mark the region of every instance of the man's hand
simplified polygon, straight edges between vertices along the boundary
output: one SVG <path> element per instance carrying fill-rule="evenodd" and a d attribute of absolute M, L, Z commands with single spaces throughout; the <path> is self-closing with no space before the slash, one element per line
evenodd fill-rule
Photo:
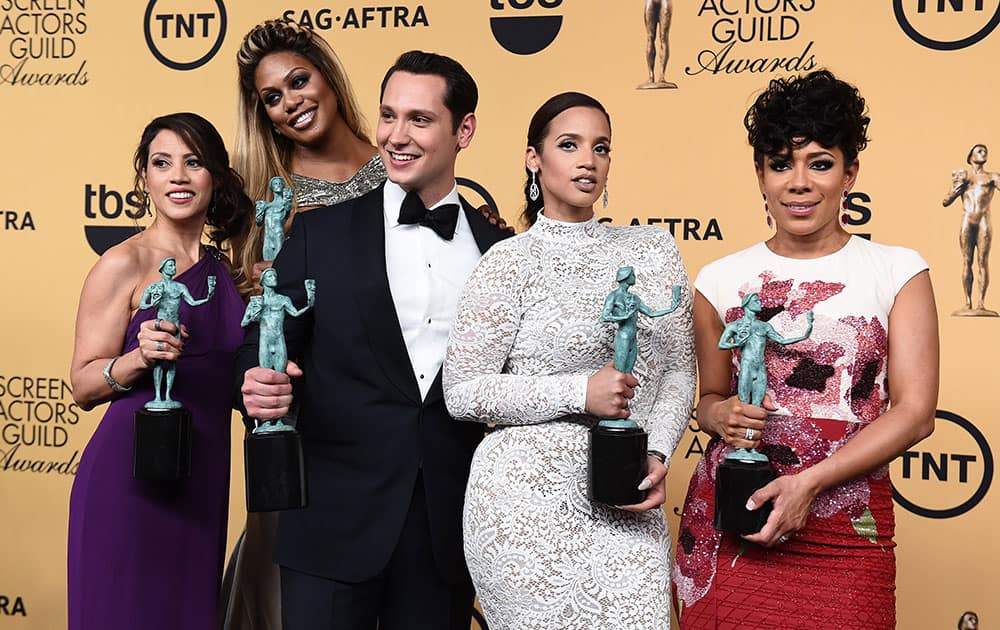
<path fill-rule="evenodd" d="M 293 362 L 289 361 L 284 374 L 271 369 L 259 367 L 252 368 L 246 371 L 241 389 L 243 400 L 248 416 L 261 420 L 269 420 L 287 416 L 292 399 L 292 391 L 291 378 L 301 376 L 303 371 Z"/>

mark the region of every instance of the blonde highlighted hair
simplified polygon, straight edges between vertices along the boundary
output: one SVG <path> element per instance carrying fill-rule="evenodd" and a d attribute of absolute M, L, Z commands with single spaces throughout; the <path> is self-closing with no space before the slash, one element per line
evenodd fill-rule
<path fill-rule="evenodd" d="M 258 65 L 265 56 L 277 52 L 291 52 L 302 56 L 315 66 L 336 95 L 339 115 L 351 131 L 360 139 L 371 145 L 370 133 L 343 65 L 329 44 L 312 30 L 290 21 L 274 19 L 266 21 L 252 28 L 244 38 L 237 54 L 239 89 L 237 136 L 233 154 L 233 165 L 243 178 L 247 195 L 254 200 L 270 199 L 269 179 L 280 175 L 290 186 L 291 182 L 290 162 L 295 145 L 290 140 L 273 132 L 273 126 L 256 89 L 255 74 Z M 236 244 L 237 263 L 243 270 L 245 285 L 239 287 L 244 294 L 251 289 L 253 265 L 261 260 L 263 229 L 253 221 L 245 242 Z"/>

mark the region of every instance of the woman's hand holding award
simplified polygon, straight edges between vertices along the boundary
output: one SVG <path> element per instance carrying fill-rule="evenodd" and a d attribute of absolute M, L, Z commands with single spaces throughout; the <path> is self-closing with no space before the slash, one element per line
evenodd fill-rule
<path fill-rule="evenodd" d="M 717 468 L 714 513 L 714 525 L 716 529 L 743 535 L 756 533 L 763 529 L 773 505 L 768 503 L 752 511 L 746 508 L 747 501 L 753 493 L 774 479 L 777 475 L 767 456 L 754 448 L 739 448 L 728 454 Z M 787 339 L 778 334 L 770 323 L 756 319 L 762 307 L 758 293 L 749 293 L 742 299 L 743 317 L 726 325 L 717 347 L 724 350 L 740 349 L 740 368 L 737 381 L 738 400 L 758 407 L 762 406 L 767 387 L 767 372 L 765 362 L 765 350 L 768 340 L 785 345 L 805 340 L 811 335 L 813 324 L 813 312 L 806 312 L 807 328 L 802 336 Z M 752 441 L 753 429 L 747 429 L 747 439 Z"/>
<path fill-rule="evenodd" d="M 153 366 L 153 377 L 155 397 L 134 414 L 134 442 L 133 477 L 138 480 L 157 481 L 174 481 L 190 477 L 191 470 L 192 426 L 191 414 L 180 402 L 172 399 L 171 394 L 176 374 L 176 361 L 159 360 Z M 183 299 L 192 308 L 206 303 L 213 297 L 216 284 L 216 276 L 207 276 L 207 297 L 194 300 L 186 285 L 173 279 L 176 272 L 176 260 L 170 256 L 161 262 L 159 269 L 162 279 L 149 285 L 144 292 L 139 305 L 140 310 L 156 308 L 156 330 L 160 330 L 161 322 L 168 322 L 174 326 L 177 338 L 181 336 L 180 304 Z"/>
<path fill-rule="evenodd" d="M 612 505 L 636 505 L 644 500 L 645 492 L 638 487 L 647 474 L 647 456 L 648 434 L 632 419 L 602 419 L 589 432 L 588 495 L 591 500 Z M 602 321 L 618 323 L 619 327 L 614 340 L 614 366 L 620 373 L 631 373 L 637 359 L 637 322 L 639 313 L 652 317 L 659 317 L 673 312 L 680 304 L 681 286 L 672 286 L 672 307 L 661 311 L 653 311 L 637 296 L 629 293 L 629 288 L 636 283 L 632 266 L 623 266 L 617 270 L 616 280 L 620 285 L 607 296 L 602 313 Z"/>

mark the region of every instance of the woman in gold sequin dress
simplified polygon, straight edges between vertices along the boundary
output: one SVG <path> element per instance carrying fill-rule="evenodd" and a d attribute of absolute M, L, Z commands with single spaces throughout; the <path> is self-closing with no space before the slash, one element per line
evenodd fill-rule
<path fill-rule="evenodd" d="M 295 191 L 294 212 L 340 203 L 360 196 L 379 186 L 386 178 L 385 169 L 370 139 L 368 128 L 343 65 L 327 42 L 313 31 L 294 22 L 269 20 L 251 29 L 244 38 L 237 55 L 240 93 L 237 138 L 234 153 L 234 166 L 244 179 L 247 193 L 254 200 L 270 199 L 269 179 L 280 175 Z M 254 224 L 238 257 L 245 276 L 241 289 L 259 294 L 259 274 L 271 264 L 261 262 L 263 228 Z"/>

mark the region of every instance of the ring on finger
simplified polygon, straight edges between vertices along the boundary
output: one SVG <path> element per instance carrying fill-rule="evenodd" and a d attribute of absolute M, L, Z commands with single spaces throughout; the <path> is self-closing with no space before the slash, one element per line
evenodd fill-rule
<path fill-rule="evenodd" d="M 156 350 L 162 352 L 164 348 L 164 342 L 162 341 L 158 341 L 156 346 Z"/>
<path fill-rule="evenodd" d="M 161 331 L 161 321 L 158 317 L 158 319 L 156 319 L 154 325 L 154 329 L 157 331 Z"/>
<path fill-rule="evenodd" d="M 755 431 L 752 427 L 747 427 L 746 430 L 745 435 L 745 439 L 748 441 L 753 441 L 755 436 Z"/>
<path fill-rule="evenodd" d="M 789 540 L 789 536 L 785 535 L 783 535 L 779 537 L 779 543 L 785 543 Z"/>

